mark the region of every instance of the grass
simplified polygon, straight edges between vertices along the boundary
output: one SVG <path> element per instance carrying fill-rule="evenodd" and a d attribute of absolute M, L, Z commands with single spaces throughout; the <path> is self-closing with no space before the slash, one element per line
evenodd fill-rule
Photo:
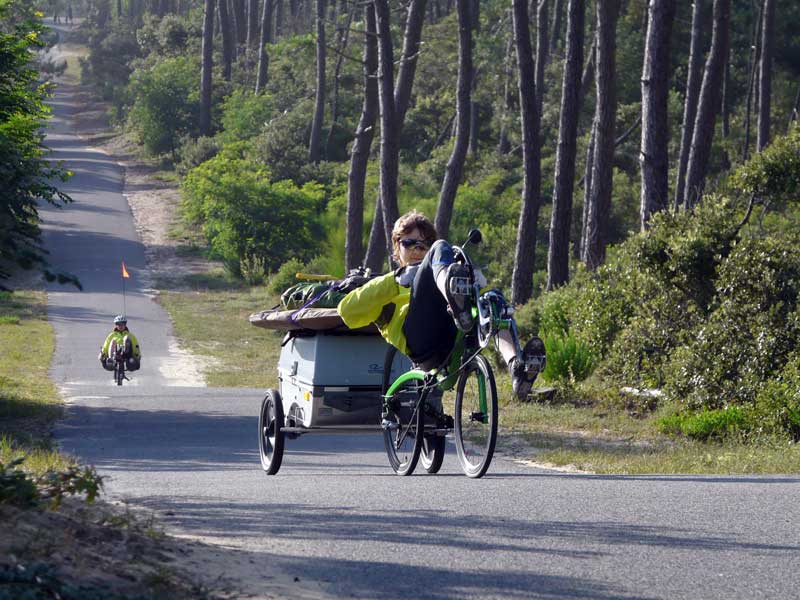
<path fill-rule="evenodd" d="M 754 474 L 779 474 L 800 472 L 800 444 L 777 440 L 758 444 L 748 444 L 737 442 L 718 444 L 682 441 L 672 444 L 658 444 L 648 447 L 632 445 L 610 448 L 573 448 L 563 447 L 544 451 L 536 456 L 536 461 L 562 466 L 573 466 L 579 469 L 602 474 Z"/>
<path fill-rule="evenodd" d="M 215 387 L 277 387 L 277 364 L 283 332 L 254 327 L 248 320 L 249 315 L 274 306 L 278 299 L 263 287 L 239 287 L 229 281 L 221 271 L 167 283 L 173 289 L 160 292 L 159 300 L 171 316 L 182 345 L 195 354 L 212 357 L 217 360 L 205 372 L 207 385 Z"/>
<path fill-rule="evenodd" d="M 49 431 L 53 421 L 62 415 L 63 404 L 48 373 L 54 347 L 54 333 L 46 318 L 46 297 L 43 292 L 17 291 L 12 293 L 0 292 L 0 462 L 6 464 L 18 458 L 24 459 L 22 466 L 26 472 L 39 476 L 51 471 L 61 471 L 74 464 L 73 460 L 54 449 L 49 436 Z"/>

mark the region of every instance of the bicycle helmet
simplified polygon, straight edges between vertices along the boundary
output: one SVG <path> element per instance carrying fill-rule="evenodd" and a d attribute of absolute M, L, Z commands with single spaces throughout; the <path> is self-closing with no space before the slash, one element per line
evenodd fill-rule
<path fill-rule="evenodd" d="M 123 315 L 117 315 L 114 319 L 114 323 L 115 325 L 120 324 L 126 324 L 127 320 L 125 316 Z"/>

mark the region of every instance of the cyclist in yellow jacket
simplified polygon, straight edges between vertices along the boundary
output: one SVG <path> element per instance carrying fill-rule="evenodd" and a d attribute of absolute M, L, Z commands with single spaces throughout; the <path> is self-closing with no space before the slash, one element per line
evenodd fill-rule
<path fill-rule="evenodd" d="M 127 318 L 123 315 L 117 315 L 114 320 L 114 330 L 107 337 L 101 349 L 99 359 L 104 369 L 111 371 L 114 369 L 114 358 L 117 348 L 123 349 L 123 357 L 126 363 L 125 369 L 129 371 L 134 371 L 140 369 L 141 359 L 141 353 L 139 343 L 135 335 L 128 330 L 127 323 Z"/>
<path fill-rule="evenodd" d="M 423 369 L 429 370 L 441 364 L 452 350 L 458 329 L 468 331 L 475 325 L 471 307 L 466 297 L 452 294 L 450 279 L 469 277 L 467 266 L 454 262 L 453 248 L 446 240 L 437 239 L 436 229 L 429 219 L 417 211 L 412 211 L 397 219 L 392 232 L 392 242 L 395 260 L 402 266 L 395 271 L 373 279 L 350 292 L 339 304 L 337 310 L 349 328 L 358 328 L 375 323 L 386 340 L 397 348 Z M 523 361 L 517 362 L 515 345 L 508 331 L 500 331 L 498 348 L 509 366 L 515 395 L 523 399 L 530 393 L 533 383 L 545 363 L 545 353 L 543 341 L 537 337 L 530 339 L 522 350 Z M 478 284 L 485 285 L 485 278 L 477 271 Z M 525 369 L 526 364 L 538 364 L 539 368 Z"/>

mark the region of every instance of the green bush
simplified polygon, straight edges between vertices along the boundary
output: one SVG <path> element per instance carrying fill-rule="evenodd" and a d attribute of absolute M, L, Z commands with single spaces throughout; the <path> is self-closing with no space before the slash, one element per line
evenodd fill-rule
<path fill-rule="evenodd" d="M 81 78 L 83 82 L 88 83 L 96 87 L 105 99 L 121 102 L 123 93 L 131 75 L 135 61 L 143 55 L 136 39 L 134 31 L 126 26 L 120 25 L 113 30 L 104 28 L 94 29 L 90 32 L 88 42 L 89 50 L 88 57 L 79 59 L 81 66 Z"/>
<path fill-rule="evenodd" d="M 568 334 L 550 334 L 543 338 L 545 346 L 547 359 L 543 376 L 547 381 L 576 382 L 583 381 L 592 371 L 594 364 L 594 358 L 587 344 L 578 340 Z"/>
<path fill-rule="evenodd" d="M 776 137 L 764 151 L 755 154 L 750 161 L 736 170 L 731 177 L 733 187 L 744 193 L 754 194 L 761 200 L 779 201 L 783 200 L 800 201 L 800 127 L 795 126 L 788 135 Z"/>
<path fill-rule="evenodd" d="M 541 315 L 539 306 L 535 301 L 531 301 L 523 305 L 515 306 L 514 317 L 517 327 L 520 339 L 524 341 L 535 335 L 539 335 L 540 329 Z"/>
<path fill-rule="evenodd" d="M 132 74 L 129 86 L 129 92 L 133 99 L 133 104 L 128 121 L 130 127 L 138 135 L 146 150 L 154 156 L 169 152 L 176 158 L 179 142 L 185 136 L 195 137 L 198 131 L 199 105 L 199 91 L 197 82 L 200 66 L 196 57 L 173 57 L 159 62 L 149 69 L 137 70 Z"/>
<path fill-rule="evenodd" d="M 270 278 L 268 286 L 270 292 L 274 294 L 282 294 L 285 290 L 299 282 L 295 274 L 305 272 L 305 264 L 300 260 L 295 258 L 291 258 L 280 266 L 276 273 Z"/>
<path fill-rule="evenodd" d="M 702 441 L 715 440 L 720 440 L 737 435 L 745 431 L 747 427 L 747 415 L 744 409 L 734 406 L 730 406 L 723 409 L 708 410 L 690 414 L 677 414 L 659 419 L 659 430 L 663 433 L 670 435 L 682 434 L 690 438 Z"/>
<path fill-rule="evenodd" d="M 310 125 L 309 116 L 312 112 L 312 105 L 310 100 L 298 102 L 294 108 L 276 116 L 268 121 L 262 129 L 260 134 L 254 139 L 254 143 L 257 159 L 267 165 L 275 180 L 283 180 L 288 179 L 300 184 L 307 180 L 302 179 L 303 168 L 308 161 L 308 143 L 310 132 Z"/>
<path fill-rule="evenodd" d="M 716 308 L 707 320 L 691 331 L 688 343 L 677 350 L 671 363 L 665 389 L 668 396 L 692 409 L 711 409 L 734 404 L 752 404 L 762 386 L 781 371 L 800 340 L 800 318 L 797 311 L 800 288 L 800 238 L 792 239 L 746 239 L 737 245 L 719 269 Z"/>
<path fill-rule="evenodd" d="M 241 259 L 263 259 L 264 270 L 274 270 L 290 256 L 308 260 L 319 251 L 322 235 L 318 221 L 324 198 L 323 190 L 317 184 L 307 184 L 301 188 L 288 181 L 271 182 L 267 170 L 261 165 L 243 156 L 244 144 L 233 144 L 226 147 L 216 156 L 190 172 L 183 182 L 184 210 L 188 219 L 201 225 L 214 255 L 221 259 L 231 273 L 241 275 Z"/>
<path fill-rule="evenodd" d="M 767 383 L 759 392 L 750 417 L 751 427 L 756 433 L 776 434 L 787 433 L 796 441 L 800 441 L 800 353 L 796 352 L 781 372 L 772 380 Z"/>
<path fill-rule="evenodd" d="M 256 95 L 247 91 L 236 90 L 223 101 L 221 122 L 223 131 L 218 135 L 223 143 L 248 140 L 260 134 L 266 125 L 276 114 L 275 102 L 271 95 L 267 94 Z"/>
<path fill-rule="evenodd" d="M 204 162 L 214 157 L 219 151 L 219 145 L 214 137 L 201 136 L 195 139 L 189 137 L 181 140 L 178 152 L 179 163 L 176 165 L 176 169 L 179 174 L 184 176 L 190 171 Z"/>
<path fill-rule="evenodd" d="M 276 273 L 269 279 L 268 290 L 274 294 L 282 294 L 285 290 L 299 282 L 295 274 L 305 272 L 305 264 L 300 260 L 295 258 L 291 258 L 280 266 Z"/>

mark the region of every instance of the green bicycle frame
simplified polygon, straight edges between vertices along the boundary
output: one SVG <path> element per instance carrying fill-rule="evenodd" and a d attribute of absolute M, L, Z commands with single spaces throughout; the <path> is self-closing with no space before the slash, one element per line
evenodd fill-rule
<path fill-rule="evenodd" d="M 467 340 L 464 332 L 458 331 L 454 344 L 454 348 L 449 363 L 442 369 L 435 373 L 437 380 L 436 386 L 443 391 L 448 391 L 456 385 L 462 362 L 466 354 L 471 351 L 467 344 Z M 423 382 L 427 376 L 431 373 L 420 369 L 412 369 L 400 375 L 390 386 L 385 395 L 386 399 L 393 396 L 397 389 L 409 381 L 416 380 Z M 486 395 L 486 380 L 482 372 L 478 372 L 478 382 L 479 404 L 483 417 L 484 422 L 488 421 Z M 511 328 L 511 319 L 503 319 L 498 315 L 497 307 L 491 304 L 492 329 L 496 331 Z M 477 308 L 473 307 L 474 316 L 477 317 Z"/>

